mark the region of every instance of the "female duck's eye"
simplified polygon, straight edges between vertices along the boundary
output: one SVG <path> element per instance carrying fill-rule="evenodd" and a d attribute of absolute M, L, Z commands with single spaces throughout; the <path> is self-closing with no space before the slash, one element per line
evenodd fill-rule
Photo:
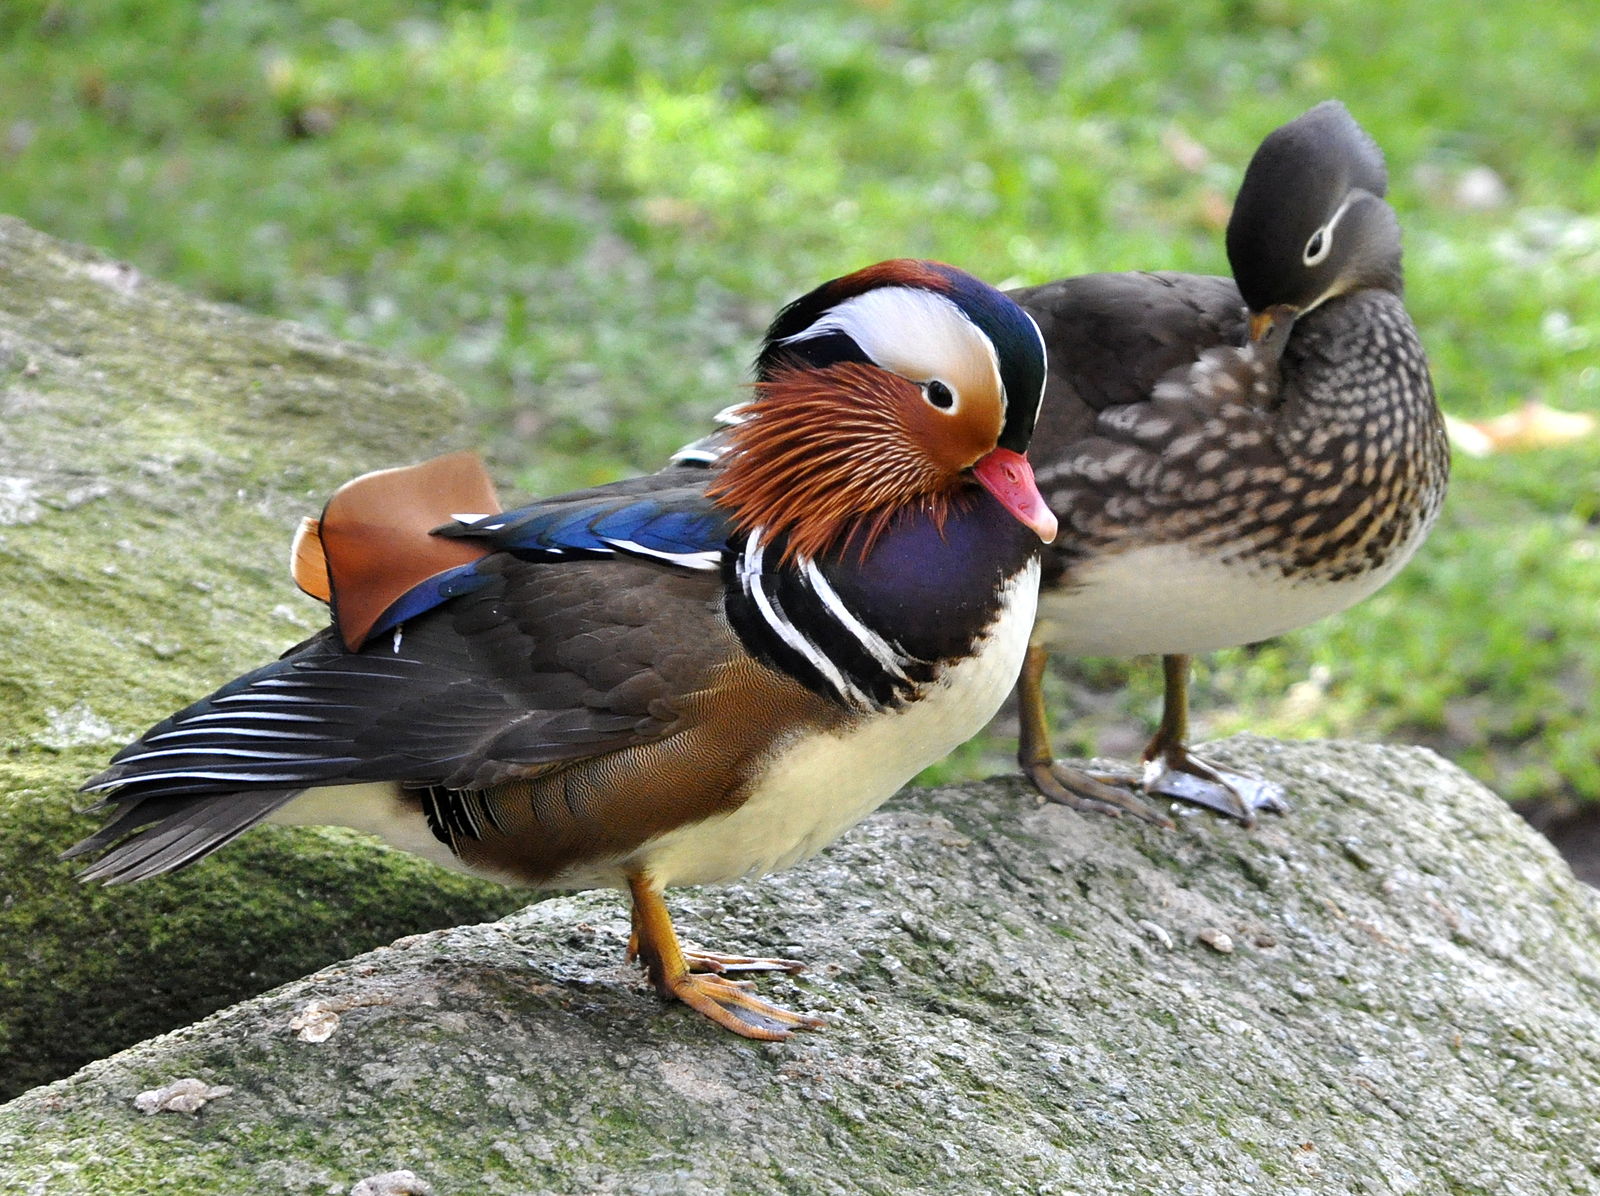
<path fill-rule="evenodd" d="M 955 396 L 948 386 L 940 380 L 935 379 L 926 384 L 925 391 L 928 401 L 934 406 L 942 410 L 949 410 L 955 404 Z"/>
<path fill-rule="evenodd" d="M 1330 239 L 1326 234 L 1326 228 L 1319 228 L 1311 237 L 1306 245 L 1303 256 L 1303 263 L 1307 266 L 1315 266 L 1325 258 L 1330 244 Z"/>

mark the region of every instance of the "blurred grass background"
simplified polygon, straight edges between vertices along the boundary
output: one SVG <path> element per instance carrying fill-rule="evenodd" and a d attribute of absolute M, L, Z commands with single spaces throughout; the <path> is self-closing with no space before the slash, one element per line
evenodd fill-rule
<path fill-rule="evenodd" d="M 553 4 L 300 0 L 13 0 L 0 7 L 0 209 L 218 299 L 320 326 L 430 363 L 464 387 L 476 406 L 459 444 L 484 447 L 506 494 L 547 492 L 653 468 L 737 393 L 761 328 L 778 305 L 821 280 L 886 256 L 939 256 L 1009 286 L 1097 269 L 1167 268 L 1226 273 L 1220 226 L 1248 156 L 1264 133 L 1326 96 L 1340 96 L 1386 149 L 1407 244 L 1410 301 L 1451 414 L 1481 419 L 1535 397 L 1565 409 L 1600 413 L 1600 46 L 1591 0 L 1517 0 L 1469 9 L 1432 0 L 1026 0 L 978 5 L 942 0 Z M 1593 435 L 1557 448 L 1457 460 L 1453 494 L 1434 538 L 1395 584 L 1350 613 L 1261 647 L 1218 654 L 1200 669 L 1195 695 L 1198 732 L 1382 738 L 1432 743 L 1509 797 L 1557 813 L 1600 798 L 1600 731 L 1592 716 L 1600 663 L 1600 442 Z M 1062 751 L 1135 754 L 1158 707 L 1157 670 L 1119 660 L 1063 664 L 1052 678 Z M 1005 769 L 1011 744 L 991 735 L 939 769 L 943 778 Z"/>

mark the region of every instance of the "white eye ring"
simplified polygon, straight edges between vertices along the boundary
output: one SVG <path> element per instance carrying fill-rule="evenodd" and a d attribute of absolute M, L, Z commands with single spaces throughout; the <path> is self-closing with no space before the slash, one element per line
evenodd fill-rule
<path fill-rule="evenodd" d="M 942 380 L 935 378 L 924 384 L 923 389 L 925 397 L 929 403 L 937 409 L 948 412 L 954 410 L 957 404 L 956 396 L 952 388 Z"/>
<path fill-rule="evenodd" d="M 1326 259 L 1332 248 L 1332 221 L 1330 224 L 1318 228 L 1307 242 L 1302 259 L 1304 266 L 1314 267 Z"/>
<path fill-rule="evenodd" d="M 1322 263 L 1330 254 L 1333 242 L 1334 230 L 1362 192 L 1351 191 L 1325 224 L 1314 231 L 1308 240 L 1303 252 L 1302 261 L 1306 267 L 1314 267 Z"/>

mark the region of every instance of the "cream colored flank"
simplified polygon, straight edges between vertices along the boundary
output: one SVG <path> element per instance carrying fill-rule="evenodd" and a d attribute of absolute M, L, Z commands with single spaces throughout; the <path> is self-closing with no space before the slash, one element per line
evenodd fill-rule
<path fill-rule="evenodd" d="M 1355 604 L 1384 585 L 1408 560 L 1420 536 L 1413 538 L 1407 550 L 1396 552 L 1380 567 L 1342 581 L 1291 580 L 1279 570 L 1224 563 L 1179 544 L 1147 546 L 1093 561 L 1072 575 L 1077 585 L 1043 594 L 1039 608 L 1042 636 L 1055 650 L 1077 655 L 1197 654 L 1259 641 L 1312 623 Z"/>

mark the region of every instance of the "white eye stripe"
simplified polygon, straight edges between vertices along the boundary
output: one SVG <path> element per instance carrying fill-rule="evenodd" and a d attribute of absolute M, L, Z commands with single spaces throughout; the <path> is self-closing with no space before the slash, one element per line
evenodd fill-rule
<path fill-rule="evenodd" d="M 954 302 L 941 295 L 919 288 L 887 285 L 859 294 L 835 306 L 808 328 L 779 342 L 789 344 L 838 332 L 849 336 L 873 362 L 921 385 L 938 378 L 957 396 L 966 397 L 987 386 L 1005 403 L 997 353 L 989 339 Z"/>
<path fill-rule="evenodd" d="M 1308 240 L 1302 259 L 1304 266 L 1311 267 L 1318 265 L 1328 257 L 1332 248 L 1335 228 L 1354 201 L 1355 196 L 1352 192 L 1344 201 L 1325 224 L 1317 229 Z"/>

